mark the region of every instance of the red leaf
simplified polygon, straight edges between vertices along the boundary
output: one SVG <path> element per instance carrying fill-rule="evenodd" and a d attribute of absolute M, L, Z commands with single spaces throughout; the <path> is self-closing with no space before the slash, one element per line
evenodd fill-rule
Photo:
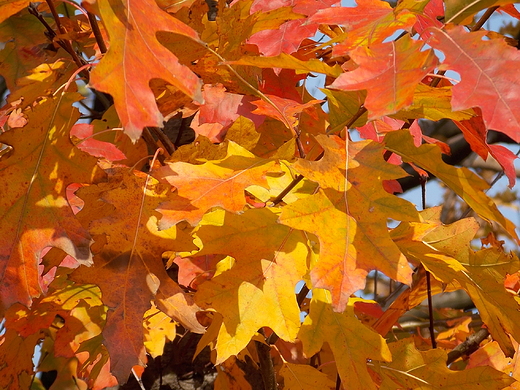
<path fill-rule="evenodd" d="M 500 164 L 509 180 L 509 186 L 511 189 L 514 185 L 516 180 L 516 174 L 514 165 L 514 161 L 517 157 L 515 154 L 505 147 L 498 145 L 489 145 L 487 142 L 487 129 L 483 121 L 482 115 L 467 120 L 461 121 L 454 121 L 459 128 L 463 133 L 465 138 L 470 145 L 473 151 L 479 155 L 482 159 L 487 160 L 488 156 L 488 152 Z"/>
<path fill-rule="evenodd" d="M 285 123 L 293 125 L 298 121 L 295 117 L 296 114 L 300 113 L 307 108 L 311 107 L 324 101 L 320 100 L 312 100 L 304 104 L 299 103 L 289 99 L 285 99 L 274 95 L 268 95 L 268 97 L 276 107 L 276 108 L 271 104 L 263 100 L 259 100 L 251 102 L 258 107 L 253 113 L 257 114 L 261 114 L 275 118 Z"/>
<path fill-rule="evenodd" d="M 453 70 L 459 73 L 462 81 L 453 87 L 452 106 L 454 111 L 480 106 L 486 127 L 503 132 L 518 142 L 520 141 L 520 113 L 518 109 L 520 105 L 520 81 L 517 75 L 517 71 L 520 64 L 520 52 L 514 48 L 509 46 L 502 40 L 482 40 L 487 32 L 481 31 L 468 33 L 461 25 L 446 32 L 438 29 L 429 30 L 431 36 L 428 42 L 434 48 L 443 51 L 446 57 L 443 63 L 443 68 Z"/>
<path fill-rule="evenodd" d="M 93 138 L 88 138 L 93 135 L 94 126 L 91 124 L 75 124 L 71 129 L 70 134 L 82 140 L 76 144 L 76 147 L 92 156 L 105 158 L 109 161 L 114 161 L 123 160 L 127 158 L 124 153 L 119 150 L 115 145 L 108 142 L 100 141 Z"/>
<path fill-rule="evenodd" d="M 157 78 L 165 80 L 195 100 L 201 101 L 201 81 L 190 69 L 180 64 L 176 56 L 158 42 L 156 35 L 158 31 L 172 32 L 198 41 L 198 34 L 190 27 L 164 12 L 151 0 L 117 0 L 115 1 L 98 1 L 99 9 L 102 19 L 109 22 L 105 23 L 110 39 L 110 47 L 106 55 L 92 72 L 90 83 L 92 87 L 111 94 L 114 98 L 116 109 L 127 134 L 134 140 L 139 138 L 144 127 L 149 126 L 162 127 L 164 118 L 157 108 L 154 95 L 149 86 L 150 79 Z"/>

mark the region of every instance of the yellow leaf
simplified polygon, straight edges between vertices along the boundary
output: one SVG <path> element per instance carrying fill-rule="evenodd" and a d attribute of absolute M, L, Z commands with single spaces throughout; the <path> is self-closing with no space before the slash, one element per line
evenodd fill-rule
<path fill-rule="evenodd" d="M 367 359 L 388 361 L 392 360 L 392 356 L 385 341 L 381 336 L 362 324 L 356 317 L 353 308 L 350 304 L 343 313 L 337 313 L 333 311 L 331 297 L 328 291 L 320 289 L 314 289 L 310 307 L 310 312 L 303 324 L 298 337 L 303 343 L 305 356 L 309 357 L 320 351 L 324 342 L 328 343 L 334 355 L 339 374 L 343 383 L 348 384 L 349 390 L 369 390 L 376 389 L 367 365 Z"/>
<path fill-rule="evenodd" d="M 312 366 L 288 363 L 284 363 L 279 373 L 284 379 L 284 385 L 283 389 L 290 390 L 296 390 L 335 389 L 335 383 L 328 378 L 327 375 L 321 372 Z"/>
<path fill-rule="evenodd" d="M 223 322 L 220 328 L 216 346 L 217 354 L 216 365 L 243 350 L 260 327 L 268 326 L 283 339 L 287 341 L 294 341 L 300 326 L 300 313 L 294 292 L 296 283 L 302 279 L 306 272 L 306 260 L 308 251 L 301 233 L 276 223 L 276 215 L 270 209 L 252 209 L 239 216 L 219 210 L 210 213 L 196 233 L 204 244 L 201 254 L 228 254 L 236 257 L 236 261 L 232 268 L 216 275 L 211 281 L 203 283 L 195 296 L 196 302 L 204 308 L 215 310 L 223 316 Z"/>
<path fill-rule="evenodd" d="M 176 336 L 176 327 L 177 323 L 173 321 L 170 317 L 152 305 L 152 306 L 144 315 L 144 320 L 143 325 L 145 329 L 144 335 L 145 339 L 144 344 L 148 353 L 154 358 L 163 354 L 164 347 L 166 340 L 173 341 Z"/>

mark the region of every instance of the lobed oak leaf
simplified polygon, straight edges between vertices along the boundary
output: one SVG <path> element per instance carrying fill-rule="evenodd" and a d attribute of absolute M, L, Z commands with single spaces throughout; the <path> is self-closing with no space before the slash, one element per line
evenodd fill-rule
<path fill-rule="evenodd" d="M 257 157 L 234 142 L 229 142 L 227 155 L 223 160 L 209 161 L 201 165 L 197 165 L 181 162 L 167 163 L 167 165 L 154 171 L 154 176 L 169 183 L 177 188 L 177 192 L 168 201 L 161 203 L 157 209 L 162 215 L 159 225 L 161 229 L 167 228 L 185 219 L 190 225 L 196 225 L 211 207 L 221 207 L 229 211 L 237 213 L 242 211 L 247 202 L 245 197 L 244 190 L 253 184 L 267 186 L 266 177 L 267 172 L 281 172 L 275 161 L 264 159 Z"/>
<path fill-rule="evenodd" d="M 250 102 L 252 97 L 226 92 L 226 89 L 221 83 L 214 85 L 204 84 L 203 94 L 204 102 L 200 107 L 199 111 L 190 125 L 196 134 L 203 135 L 215 143 L 222 142 L 231 124 L 241 116 L 246 117 L 260 124 L 262 118 L 251 113 L 255 107 Z"/>
<path fill-rule="evenodd" d="M 466 32 L 463 26 L 458 26 L 446 31 L 443 31 L 435 28 L 428 30 L 430 36 L 427 43 L 435 49 L 440 50 L 447 56 L 441 65 L 445 69 L 449 69 L 460 73 L 461 80 L 453 89 L 452 106 L 454 110 L 462 110 L 474 107 L 480 107 L 486 128 L 503 132 L 518 142 L 520 141 L 520 115 L 516 108 L 520 103 L 520 98 L 517 93 L 519 82 L 514 71 L 507 71 L 507 69 L 516 69 L 520 61 L 520 53 L 514 48 L 509 46 L 502 40 L 483 40 L 485 31 L 471 32 Z M 501 66 L 497 66 L 497 58 Z"/>
<path fill-rule="evenodd" d="M 450 283 L 454 281 L 467 292 L 478 309 L 483 321 L 489 329 L 493 337 L 500 345 L 502 349 L 508 356 L 512 356 L 515 350 L 511 343 L 510 335 L 515 339 L 520 338 L 520 333 L 515 325 L 520 319 L 517 302 L 504 286 L 505 275 L 510 275 L 520 270 L 520 260 L 513 254 L 508 255 L 496 248 L 487 248 L 474 253 L 469 244 L 479 227 L 473 218 L 460 220 L 450 225 L 443 225 L 433 217 L 433 221 L 425 223 L 404 223 L 392 231 L 392 238 L 410 260 L 421 262 L 436 278 L 444 283 Z"/>
<path fill-rule="evenodd" d="M 438 19 L 444 17 L 444 2 L 441 0 L 430 0 L 424 9 L 423 12 L 417 15 L 417 20 L 414 26 L 415 31 L 420 34 L 426 29 L 430 27 L 436 27 L 441 28 L 444 24 Z"/>
<path fill-rule="evenodd" d="M 258 46 L 260 52 L 266 56 L 277 56 L 283 53 L 290 54 L 298 51 L 300 44 L 305 38 L 313 36 L 316 32 L 319 24 L 305 24 L 303 19 L 289 20 L 283 24 L 276 30 L 263 30 L 254 34 L 248 39 L 247 43 L 254 44 Z"/>
<path fill-rule="evenodd" d="M 313 162 L 299 159 L 293 167 L 304 176 L 319 183 L 321 187 L 316 194 L 297 201 L 284 207 L 279 219 L 280 223 L 299 229 L 308 231 L 318 236 L 320 243 L 320 254 L 318 263 L 312 268 L 310 273 L 313 287 L 330 289 L 334 310 L 343 311 L 351 294 L 364 287 L 367 272 L 373 269 L 380 270 L 390 277 L 405 283 L 411 283 L 411 270 L 406 259 L 392 241 L 388 233 L 387 222 L 388 217 L 398 220 L 418 220 L 418 213 L 411 204 L 386 192 L 381 181 L 395 179 L 403 175 L 400 168 L 384 161 L 382 154 L 382 145 L 369 141 L 347 143 L 339 138 L 319 135 L 317 139 L 324 149 L 324 156 L 321 161 Z"/>
<path fill-rule="evenodd" d="M 314 288 L 311 301 L 309 315 L 305 318 L 298 336 L 303 344 L 305 355 L 309 357 L 319 352 L 322 346 L 326 342 L 332 350 L 339 375 L 343 383 L 348 383 L 349 389 L 360 390 L 377 389 L 369 371 L 367 360 L 392 361 L 392 356 L 386 342 L 381 336 L 362 324 L 354 314 L 353 302 L 350 302 L 343 312 L 338 313 L 333 310 L 333 305 L 330 293 L 325 290 Z"/>
<path fill-rule="evenodd" d="M 451 104 L 452 92 L 451 87 L 438 87 L 434 88 L 424 84 L 418 84 L 415 89 L 411 105 L 392 115 L 392 117 L 404 120 L 411 118 L 422 119 L 427 119 L 436 121 L 447 118 L 457 121 L 472 119 L 476 114 L 473 109 L 467 109 L 459 111 L 453 111 Z"/>
<path fill-rule="evenodd" d="M 79 118 L 79 112 L 71 105 L 78 100 L 79 94 L 67 93 L 60 98 L 44 100 L 27 113 L 29 122 L 23 129 L 13 130 L 3 133 L 0 137 L 0 142 L 10 145 L 13 149 L 11 155 L 2 159 L 0 165 L 3 177 L 0 191 L 3 195 L 1 200 L 0 237 L 0 278 L 2 282 L 0 287 L 1 305 L 0 312 L 15 302 L 30 306 L 33 298 L 39 296 L 44 286 L 40 285 L 38 265 L 44 248 L 51 246 L 59 248 L 83 264 L 91 264 L 90 246 L 91 242 L 90 236 L 75 218 L 67 200 L 66 190 L 69 185 L 76 182 L 90 182 L 100 179 L 102 175 L 96 164 L 96 159 L 86 155 L 75 148 L 68 136 L 69 126 Z"/>
<path fill-rule="evenodd" d="M 497 222 L 516 240 L 518 240 L 514 224 L 503 216 L 493 201 L 483 192 L 490 187 L 485 181 L 472 172 L 465 168 L 457 168 L 443 162 L 440 150 L 436 145 L 422 145 L 418 148 L 414 146 L 412 138 L 408 131 L 404 130 L 400 130 L 386 134 L 384 143 L 387 149 L 401 156 L 404 162 L 412 162 L 437 177 L 462 198 L 478 215 L 487 220 Z"/>
<path fill-rule="evenodd" d="M 342 90 L 353 91 L 365 89 L 367 93 L 365 105 L 369 113 L 369 119 L 374 119 L 394 113 L 412 104 L 414 91 L 425 75 L 431 71 L 436 65 L 436 58 L 432 50 L 422 50 L 423 42 L 414 41 L 407 35 L 397 41 L 374 45 L 369 48 L 361 46 L 351 51 L 349 56 L 360 66 L 355 70 L 341 74 L 329 87 Z"/>
<path fill-rule="evenodd" d="M 33 363 L 32 359 L 35 348 L 40 339 L 39 333 L 32 334 L 27 337 L 21 337 L 14 329 L 6 329 L 5 333 L 0 336 L 0 388 L 7 390 L 13 390 L 26 389 L 30 388 L 31 383 L 34 376 L 33 369 Z"/>
<path fill-rule="evenodd" d="M 202 284 L 195 296 L 197 302 L 203 307 L 217 311 L 223 318 L 216 344 L 217 364 L 236 354 L 246 347 L 251 339 L 261 327 L 269 327 L 283 340 L 294 341 L 300 326 L 300 312 L 294 292 L 297 282 L 301 280 L 307 271 L 305 262 L 308 252 L 304 237 L 298 232 L 277 223 L 277 216 L 272 210 L 265 209 L 251 209 L 240 215 L 231 214 L 222 210 L 216 210 L 205 216 L 196 233 L 204 246 L 198 254 L 224 254 L 234 256 L 237 262 L 228 270 L 218 272 L 212 280 Z M 265 230 L 269 230 L 269 235 L 265 235 Z"/>
<path fill-rule="evenodd" d="M 393 359 L 391 363 L 386 363 L 372 366 L 382 377 L 381 389 L 400 389 L 404 388 L 423 389 L 430 389 L 435 388 L 468 390 L 473 389 L 492 389 L 497 390 L 502 389 L 513 382 L 513 378 L 491 367 L 480 367 L 457 371 L 450 370 L 446 365 L 447 353 L 440 349 L 433 349 L 426 351 L 417 350 L 412 339 L 405 339 L 389 344 Z"/>
<path fill-rule="evenodd" d="M 275 29 L 264 29 L 257 32 L 250 37 L 247 42 L 253 44 L 257 45 L 261 53 L 268 57 L 281 55 L 281 53 L 290 54 L 298 50 L 301 43 L 305 38 L 313 36 L 316 32 L 318 27 L 317 23 L 310 23 L 310 18 L 304 19 L 289 20 Z M 250 13 L 272 11 L 284 7 L 288 7 L 292 6 L 293 12 L 307 16 L 312 15 L 318 10 L 339 3 L 338 0 L 313 1 L 305 0 L 272 1 L 256 0 L 251 7 Z"/>
<path fill-rule="evenodd" d="M 120 383 L 125 382 L 132 367 L 137 364 L 146 365 L 144 342 L 143 315 L 150 307 L 150 301 L 155 298 L 161 310 L 171 315 L 187 328 L 197 332 L 204 331 L 194 316 L 199 309 L 192 301 L 192 297 L 185 294 L 167 274 L 161 259 L 162 252 L 176 248 L 188 250 L 194 247 L 188 235 L 176 227 L 159 232 L 157 225 L 157 214 L 154 210 L 169 191 L 169 186 L 158 182 L 154 179 L 141 172 L 130 173 L 126 168 L 119 171 L 115 169 L 109 177 L 109 182 L 83 188 L 78 191 L 78 195 L 85 201 L 85 206 L 78 216 L 88 217 L 90 212 L 96 212 L 97 219 L 90 222 L 90 231 L 98 237 L 106 234 L 107 243 L 103 248 L 98 248 L 94 258 L 94 266 L 89 268 L 81 267 L 74 271 L 70 278 L 77 282 L 95 281 L 101 290 L 104 304 L 108 306 L 107 321 L 102 333 L 111 358 L 111 370 Z M 121 279 L 121 283 L 113 282 Z M 101 208 L 95 205 L 101 203 Z"/>
<path fill-rule="evenodd" d="M 198 77 L 188 68 L 180 64 L 176 56 L 159 43 L 155 33 L 159 31 L 172 32 L 192 39 L 199 42 L 198 34 L 190 27 L 161 10 L 153 0 L 122 0 L 112 1 L 105 0 L 97 2 L 101 18 L 105 23 L 110 40 L 110 47 L 106 55 L 92 71 L 90 83 L 95 89 L 112 94 L 116 108 L 126 133 L 135 141 L 140 137 L 143 128 L 147 126 L 161 127 L 164 119 L 157 107 L 154 96 L 149 86 L 150 80 L 156 78 L 163 79 L 196 101 L 202 101 L 200 89 L 202 84 Z M 148 23 L 153 19 L 153 24 Z"/>

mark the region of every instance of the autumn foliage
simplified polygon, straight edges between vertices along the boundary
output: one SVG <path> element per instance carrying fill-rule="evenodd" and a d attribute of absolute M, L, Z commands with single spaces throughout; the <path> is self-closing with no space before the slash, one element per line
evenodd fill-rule
<path fill-rule="evenodd" d="M 445 163 L 450 145 L 422 132 L 419 120 L 453 120 L 474 152 L 484 159 L 493 157 L 515 186 L 514 151 L 488 141 L 488 129 L 502 134 L 513 143 L 520 141 L 520 53 L 513 38 L 480 28 L 491 14 L 501 12 L 520 19 L 520 14 L 509 1 L 401 0 L 392 5 L 380 0 L 359 0 L 347 7 L 338 0 L 219 0 L 216 17 L 209 17 L 207 2 L 200 0 L 84 0 L 80 2 L 5 0 L 0 1 L 0 72 L 9 92 L 1 111 L 0 208 L 0 318 L 4 318 L 0 344 L 0 389 L 42 389 L 34 372 L 57 371 L 53 389 L 103 389 L 139 376 L 149 360 L 162 354 L 165 342 L 199 333 L 197 353 L 209 347 L 211 365 L 216 367 L 215 389 L 252 389 L 243 368 L 246 363 L 261 373 L 265 389 L 514 389 L 519 386 L 518 345 L 520 341 L 519 257 L 503 249 L 503 240 L 519 244 L 516 228 L 488 194 L 489 183 L 472 170 Z M 422 208 L 420 195 L 413 204 L 399 196 L 401 179 L 415 172 L 421 182 L 435 177 L 473 211 L 451 221 L 441 219 L 441 207 Z M 464 290 L 476 306 L 473 311 L 439 310 L 424 324 L 435 327 L 433 335 L 418 328 L 401 328 L 399 319 L 429 295 Z M 360 293 L 376 271 L 399 288 L 395 294 L 377 302 Z M 455 348 L 480 330 L 486 334 L 472 348 L 451 359 Z M 308 92 L 319 74 L 325 81 L 319 99 Z M 36 345 L 41 351 L 35 370 L 32 360 Z"/>

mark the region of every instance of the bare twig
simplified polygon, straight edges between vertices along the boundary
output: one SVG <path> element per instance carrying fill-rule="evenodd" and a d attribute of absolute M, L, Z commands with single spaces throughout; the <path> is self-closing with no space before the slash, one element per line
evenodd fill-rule
<path fill-rule="evenodd" d="M 107 48 L 103 39 L 97 20 L 95 15 L 89 12 L 87 14 L 91 28 L 99 48 L 101 53 L 103 54 L 107 52 Z"/>
<path fill-rule="evenodd" d="M 481 342 L 489 336 L 489 332 L 487 328 L 481 328 L 480 330 L 473 334 L 468 337 L 464 342 L 460 344 L 448 353 L 447 365 L 449 365 L 459 358 L 463 356 L 468 356 L 474 352 L 478 349 Z"/>

